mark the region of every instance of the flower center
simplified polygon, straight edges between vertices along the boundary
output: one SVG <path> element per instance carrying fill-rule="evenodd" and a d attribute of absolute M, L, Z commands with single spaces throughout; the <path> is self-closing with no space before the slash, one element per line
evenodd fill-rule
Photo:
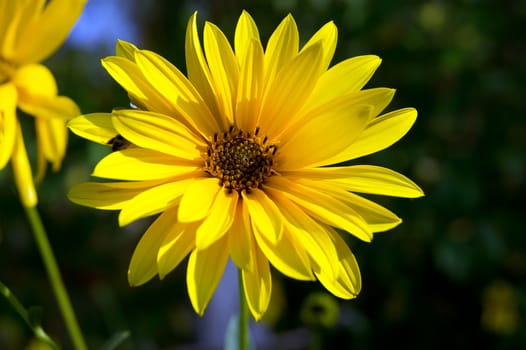
<path fill-rule="evenodd" d="M 205 158 L 205 171 L 211 175 L 218 178 L 222 186 L 230 192 L 234 190 L 240 192 L 244 190 L 250 192 L 250 188 L 258 188 L 264 182 L 266 178 L 276 174 L 274 167 L 273 158 L 277 151 L 277 146 L 274 144 L 267 144 L 268 138 L 259 136 L 259 128 L 256 128 L 254 133 L 242 131 L 232 126 L 229 130 L 221 134 L 215 134 L 213 140 L 210 141 Z"/>

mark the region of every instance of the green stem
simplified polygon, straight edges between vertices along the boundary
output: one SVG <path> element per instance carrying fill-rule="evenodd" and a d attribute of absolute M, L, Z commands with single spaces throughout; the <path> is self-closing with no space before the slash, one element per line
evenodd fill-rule
<path fill-rule="evenodd" d="M 56 350 L 60 349 L 58 345 L 47 335 L 40 325 L 31 320 L 29 313 L 14 294 L 0 281 L 0 293 L 6 298 L 13 308 L 20 316 L 32 330 L 36 338 L 45 343 L 48 344 L 51 349 Z"/>
<path fill-rule="evenodd" d="M 24 206 L 27 216 L 32 228 L 36 242 L 40 252 L 58 304 L 73 343 L 75 349 L 80 350 L 86 350 L 87 347 L 77 322 L 72 306 L 61 277 L 59 269 L 39 214 L 35 207 L 28 207 Z"/>
<path fill-rule="evenodd" d="M 244 291 L 242 277 L 242 272 L 239 268 L 238 277 L 239 299 L 240 300 L 239 331 L 239 350 L 248 350 L 248 333 L 249 317 L 248 306 L 246 301 L 246 297 Z"/>

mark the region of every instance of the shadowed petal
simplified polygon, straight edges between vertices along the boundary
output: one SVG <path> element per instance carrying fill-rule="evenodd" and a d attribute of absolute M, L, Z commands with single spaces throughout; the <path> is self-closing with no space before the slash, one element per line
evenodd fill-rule
<path fill-rule="evenodd" d="M 379 232 L 394 228 L 401 223 L 401 219 L 390 211 L 374 202 L 347 191 L 331 183 L 323 181 L 312 181 L 305 179 L 298 179 L 294 182 L 328 195 L 346 204 L 353 210 L 365 221 L 372 232 Z"/>
<path fill-rule="evenodd" d="M 244 269 L 251 270 L 253 267 L 253 257 L 251 256 L 252 246 L 254 242 L 248 209 L 246 207 L 246 202 L 238 199 L 235 211 L 235 218 L 229 233 L 228 232 L 230 256 L 239 269 Z"/>
<path fill-rule="evenodd" d="M 260 234 L 257 229 L 254 233 L 258 246 L 273 266 L 282 273 L 287 276 L 299 280 L 314 280 L 315 278 L 313 274 L 309 256 L 306 251 L 306 249 L 298 240 L 294 232 L 290 232 L 285 229 L 281 239 L 277 244 L 272 244 L 264 235 Z"/>
<path fill-rule="evenodd" d="M 245 200 L 248 208 L 254 229 L 256 229 L 268 239 L 271 243 L 276 244 L 281 238 L 283 230 L 282 216 L 279 209 L 273 201 L 262 191 L 254 187 L 248 195 L 244 190 L 242 193 L 243 200 Z"/>
<path fill-rule="evenodd" d="M 187 285 L 189 297 L 195 312 L 199 315 L 203 315 L 206 308 L 220 280 L 228 260 L 228 242 L 226 236 L 205 250 L 194 250 L 189 257 L 187 268 Z"/>
<path fill-rule="evenodd" d="M 176 208 L 171 208 L 160 215 L 150 226 L 141 238 L 135 249 L 131 259 L 128 271 L 128 281 L 131 286 L 138 286 L 147 282 L 156 275 L 158 270 L 157 265 L 157 254 L 165 237 L 167 236 L 176 221 L 176 216 L 177 212 Z"/>
<path fill-rule="evenodd" d="M 261 253 L 256 245 L 252 245 L 253 249 L 251 253 L 254 257 L 254 267 L 252 271 L 242 270 L 242 276 L 243 286 L 247 303 L 252 315 L 256 321 L 259 321 L 267 309 L 270 300 L 272 289 L 272 283 L 270 270 L 268 261 L 262 252 Z"/>
<path fill-rule="evenodd" d="M 141 192 L 124 204 L 119 215 L 119 225 L 124 226 L 141 218 L 156 214 L 174 205 L 178 202 L 188 186 L 195 181 L 192 179 L 170 182 L 154 186 Z"/>
<path fill-rule="evenodd" d="M 38 168 L 36 177 L 36 181 L 39 182 L 44 177 L 46 165 L 45 160 L 47 160 L 52 163 L 52 170 L 57 171 L 60 169 L 62 161 L 66 151 L 68 133 L 65 126 L 66 120 L 54 118 L 52 119 L 46 119 L 36 118 L 35 123 L 38 146 L 37 150 L 38 154 L 37 157 L 42 160 L 38 164 Z"/>
<path fill-rule="evenodd" d="M 14 149 L 17 130 L 16 108 L 17 98 L 17 92 L 15 86 L 9 83 L 0 85 L 0 96 L 3 96 L 0 100 L 0 169 L 3 169 L 11 157 Z"/>
<path fill-rule="evenodd" d="M 228 193 L 224 190 L 219 190 L 207 216 L 197 230 L 195 239 L 196 243 L 196 249 L 201 250 L 208 248 L 212 244 L 214 243 L 230 230 L 234 220 L 234 214 L 236 209 L 239 196 L 237 192 Z"/>
<path fill-rule="evenodd" d="M 337 261 L 336 251 L 327 235 L 325 226 L 315 220 L 306 213 L 296 204 L 281 193 L 271 188 L 265 188 L 271 197 L 279 206 L 283 216 L 286 230 L 290 233 L 290 237 L 294 239 L 296 244 L 302 246 L 312 259 L 327 273 L 335 277 L 337 273 L 336 265 Z M 282 244 L 281 240 L 278 245 Z"/>
<path fill-rule="evenodd" d="M 327 233 L 334 243 L 338 253 L 338 257 L 339 261 L 337 265 L 339 269 L 338 279 L 331 278 L 321 271 L 315 271 L 317 279 L 333 294 L 338 297 L 345 299 L 351 299 L 356 297 L 359 293 L 361 289 L 361 276 L 357 262 L 354 256 L 348 247 L 346 242 L 335 232 L 330 229 Z"/>
<path fill-rule="evenodd" d="M 364 241 L 369 242 L 372 240 L 372 232 L 364 220 L 353 210 L 348 205 L 337 199 L 320 191 L 314 190 L 304 186 L 296 184 L 282 177 L 275 176 L 268 181 L 267 186 L 276 190 L 280 191 L 291 200 L 297 204 L 311 216 L 322 222 L 334 227 L 347 231 Z"/>
<path fill-rule="evenodd" d="M 172 222 L 172 224 L 168 225 L 166 234 L 158 252 L 157 258 L 158 272 L 160 278 L 162 279 L 170 272 L 177 267 L 182 260 L 186 257 L 195 246 L 195 233 L 197 226 L 196 222 L 188 224 L 179 222 Z"/>
<path fill-rule="evenodd" d="M 37 205 L 38 201 L 36 190 L 34 185 L 32 173 L 20 126 L 18 122 L 16 122 L 16 135 L 14 149 L 13 147 L 12 163 L 15 181 L 22 204 L 26 207 L 33 207 Z"/>

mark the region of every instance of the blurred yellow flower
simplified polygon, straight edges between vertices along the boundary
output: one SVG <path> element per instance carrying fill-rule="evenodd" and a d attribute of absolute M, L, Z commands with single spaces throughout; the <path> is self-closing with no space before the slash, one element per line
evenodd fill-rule
<path fill-rule="evenodd" d="M 69 98 L 57 95 L 57 85 L 51 72 L 40 62 L 50 56 L 63 42 L 82 11 L 85 0 L 0 0 L 0 171 L 11 159 L 16 184 L 23 204 L 28 207 L 34 207 L 38 201 L 34 185 L 32 173 L 19 120 L 17 118 L 17 108 L 34 117 L 36 130 L 37 156 L 37 181 L 44 177 L 47 161 L 51 162 L 53 170 L 59 170 L 64 155 L 67 142 L 67 134 L 66 121 L 80 113 L 76 104 Z"/>
<path fill-rule="evenodd" d="M 257 321 L 266 311 L 271 294 L 271 264 L 285 275 L 298 280 L 319 280 L 333 295 L 347 299 L 354 298 L 361 290 L 361 277 L 355 258 L 336 229 L 348 232 L 366 242 L 372 241 L 373 233 L 393 228 L 402 221 L 395 214 L 354 192 L 410 197 L 423 196 L 421 189 L 403 175 L 382 167 L 365 165 L 329 166 L 382 150 L 400 139 L 414 123 L 418 112 L 410 107 L 378 116 L 392 99 L 395 90 L 384 88 L 361 90 L 381 62 L 377 56 L 355 56 L 328 69 L 337 43 L 337 28 L 332 22 L 327 23 L 299 50 L 299 34 L 293 17 L 289 14 L 275 30 L 263 49 L 256 25 L 248 13 L 243 12 L 237 24 L 233 48 L 219 28 L 211 23 L 204 24 L 203 49 L 198 34 L 195 13 L 189 20 L 186 35 L 186 58 L 188 77 L 161 56 L 122 41 L 117 44 L 117 55 L 103 59 L 104 68 L 128 92 L 133 108 L 85 115 L 71 120 L 68 125 L 74 133 L 91 141 L 112 146 L 113 151 L 98 163 L 92 176 L 122 181 L 82 183 L 69 192 L 70 200 L 82 205 L 109 210 L 120 210 L 119 224 L 123 226 L 143 217 L 161 213 L 140 240 L 131 259 L 128 276 L 131 285 L 141 285 L 157 275 L 162 279 L 188 255 L 187 286 L 191 303 L 198 314 L 203 314 L 230 257 L 242 272 L 243 287 L 251 313 Z"/>

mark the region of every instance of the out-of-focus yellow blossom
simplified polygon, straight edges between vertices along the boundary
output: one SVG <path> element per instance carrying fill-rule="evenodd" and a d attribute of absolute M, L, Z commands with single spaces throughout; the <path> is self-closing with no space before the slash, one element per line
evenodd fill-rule
<path fill-rule="evenodd" d="M 47 162 L 51 162 L 54 172 L 60 168 L 67 144 L 67 134 L 66 121 L 80 113 L 79 108 L 71 99 L 58 95 L 57 86 L 52 73 L 43 65 L 39 63 L 54 53 L 64 41 L 83 9 L 86 0 L 0 0 L 0 170 L 6 167 L 11 159 L 16 184 L 23 206 L 34 207 L 38 201 L 34 183 L 34 177 L 28 157 L 21 126 L 17 116 L 18 109 L 33 117 L 36 129 L 37 161 L 36 180 L 40 180 L 44 176 Z"/>

